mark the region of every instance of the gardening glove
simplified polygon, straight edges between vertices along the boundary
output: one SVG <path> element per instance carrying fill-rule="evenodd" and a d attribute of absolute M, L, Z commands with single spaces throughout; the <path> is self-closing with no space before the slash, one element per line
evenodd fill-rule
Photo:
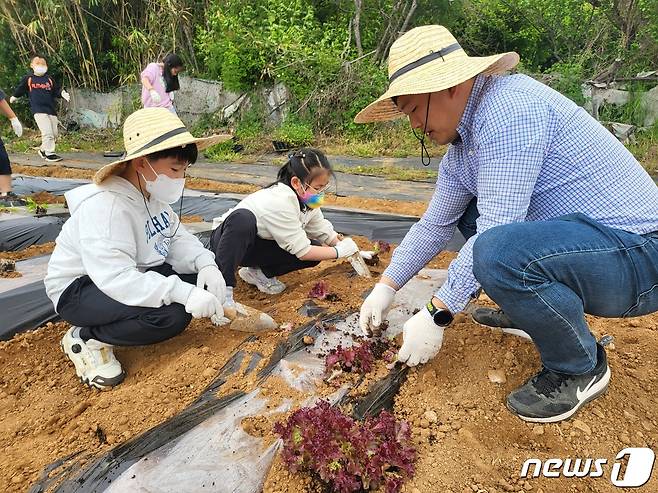
<path fill-rule="evenodd" d="M 204 267 L 198 272 L 197 279 L 197 287 L 206 290 L 214 295 L 221 304 L 224 304 L 226 296 L 226 285 L 222 274 L 216 265 L 209 265 Z"/>
<path fill-rule="evenodd" d="M 393 303 L 396 292 L 394 288 L 382 283 L 377 283 L 362 305 L 360 312 L 359 324 L 363 334 L 367 337 L 381 333 L 380 326 L 383 319 L 385 319 Z"/>
<path fill-rule="evenodd" d="M 61 97 L 68 102 L 70 102 L 70 95 L 66 90 L 62 89 L 61 93 Z"/>
<path fill-rule="evenodd" d="M 13 130 L 17 137 L 21 137 L 23 133 L 23 128 L 20 120 L 16 117 L 10 119 L 11 125 Z"/>
<path fill-rule="evenodd" d="M 150 97 L 153 103 L 158 104 L 161 102 L 161 98 L 159 94 L 155 89 L 152 89 L 149 91 Z"/>
<path fill-rule="evenodd" d="M 425 307 L 406 322 L 403 326 L 403 343 L 398 353 L 397 358 L 399 362 L 405 363 L 409 366 L 414 366 L 425 363 L 435 356 L 441 348 L 443 340 L 444 327 L 437 326 L 428 310 Z"/>
<path fill-rule="evenodd" d="M 337 258 L 344 258 L 349 257 L 359 251 L 358 247 L 354 241 L 350 238 L 346 238 L 336 243 L 335 247 L 337 254 Z"/>
<path fill-rule="evenodd" d="M 194 287 L 185 305 L 186 312 L 191 314 L 195 318 L 216 317 L 223 317 L 223 309 L 221 304 L 214 294 L 197 287 Z"/>
<path fill-rule="evenodd" d="M 362 258 L 366 260 L 372 260 L 372 259 L 375 254 L 375 252 L 373 251 L 361 251 L 359 252 Z"/>
<path fill-rule="evenodd" d="M 18 99 L 14 96 L 11 96 L 9 100 L 9 103 L 12 104 L 16 102 L 17 100 Z"/>

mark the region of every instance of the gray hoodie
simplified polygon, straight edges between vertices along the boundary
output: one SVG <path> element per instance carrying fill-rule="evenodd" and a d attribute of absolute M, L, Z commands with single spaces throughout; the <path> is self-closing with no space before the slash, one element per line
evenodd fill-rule
<path fill-rule="evenodd" d="M 78 277 L 88 275 L 97 287 L 112 299 L 129 306 L 158 307 L 174 302 L 185 304 L 194 286 L 173 275 L 166 277 L 155 272 L 144 272 L 149 268 L 168 263 L 180 274 L 196 273 L 203 267 L 215 264 L 213 253 L 203 247 L 202 243 L 181 225 L 173 238 L 165 238 L 173 234 L 179 219 L 170 206 L 154 199 L 148 200 L 149 217 L 141 193 L 129 181 L 113 175 L 100 185 L 90 184 L 73 189 L 65 194 L 71 214 L 56 241 L 56 246 L 49 262 L 45 283 L 47 294 L 56 308 L 62 292 Z"/>

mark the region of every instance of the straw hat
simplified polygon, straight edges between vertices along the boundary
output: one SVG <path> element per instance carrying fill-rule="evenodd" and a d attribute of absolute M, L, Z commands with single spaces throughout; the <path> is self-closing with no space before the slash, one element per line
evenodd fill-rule
<path fill-rule="evenodd" d="M 101 167 L 93 177 L 94 183 L 99 184 L 109 176 L 122 173 L 128 162 L 133 159 L 160 151 L 189 144 L 196 144 L 199 151 L 221 142 L 231 139 L 231 135 L 224 134 L 201 138 L 196 138 L 191 135 L 179 117 L 167 109 L 158 107 L 141 109 L 128 116 L 123 127 L 123 138 L 126 151 L 122 159 Z"/>
<path fill-rule="evenodd" d="M 519 61 L 519 54 L 511 52 L 484 57 L 472 57 L 468 56 L 451 33 L 445 27 L 438 25 L 431 25 L 414 28 L 395 41 L 390 49 L 388 65 L 389 81 L 389 88 L 384 94 L 357 114 L 354 121 L 360 123 L 391 120 L 405 116 L 390 99 L 396 96 L 437 92 L 457 85 L 481 73 L 488 75 L 503 73 L 515 67 Z"/>

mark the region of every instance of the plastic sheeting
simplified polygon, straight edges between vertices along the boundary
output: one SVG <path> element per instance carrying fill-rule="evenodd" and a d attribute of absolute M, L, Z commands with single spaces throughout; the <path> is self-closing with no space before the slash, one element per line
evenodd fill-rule
<path fill-rule="evenodd" d="M 58 217 L 47 216 L 45 217 L 22 217 L 15 219 L 8 219 L 0 221 L 0 251 L 17 251 L 22 250 L 30 246 L 37 245 L 53 241 L 57 238 L 66 219 Z"/>
<path fill-rule="evenodd" d="M 150 493 L 214 491 L 242 493 L 260 493 L 280 441 L 267 446 L 263 439 L 246 434 L 241 427 L 241 420 L 248 416 L 261 416 L 290 409 L 292 402 L 284 399 L 278 407 L 268 406 L 268 398 L 257 388 L 248 393 L 237 392 L 218 398 L 215 394 L 228 377 L 240 368 L 247 354 L 239 349 L 201 396 L 178 415 L 111 451 L 80 470 L 76 470 L 75 463 L 64 466 L 59 474 L 52 475 L 52 467 L 47 468 L 40 481 L 29 492 L 55 491 L 59 493 L 146 491 Z M 358 334 L 357 313 L 333 315 L 306 325 L 291 334 L 285 342 L 279 345 L 268 363 L 258 374 L 261 383 L 272 376 L 282 377 L 292 388 L 312 392 L 324 376 L 324 362 L 320 355 L 338 345 L 348 346 L 353 343 L 353 335 Z M 417 308 L 421 308 L 424 302 L 446 277 L 446 271 L 426 270 L 402 288 L 390 315 L 389 320 L 402 320 Z M 363 398 L 352 400 L 356 415 L 360 417 L 376 413 L 390 404 L 406 374 L 406 368 L 398 365 Z M 335 403 L 344 399 L 349 389 L 344 386 L 328 399 Z M 259 360 L 259 353 L 253 353 L 245 373 L 252 372 Z M 315 335 L 314 346 L 304 346 L 303 335 Z M 401 331 L 401 325 L 391 323 L 388 336 Z M 321 328 L 323 323 L 335 323 L 336 330 L 326 331 Z M 311 397 L 304 405 L 311 405 L 317 398 Z"/>
<path fill-rule="evenodd" d="M 18 195 L 31 195 L 40 192 L 45 191 L 55 195 L 62 195 L 66 192 L 78 186 L 89 183 L 89 180 L 75 180 L 37 177 L 18 175 L 13 177 L 12 182 L 12 190 Z"/>

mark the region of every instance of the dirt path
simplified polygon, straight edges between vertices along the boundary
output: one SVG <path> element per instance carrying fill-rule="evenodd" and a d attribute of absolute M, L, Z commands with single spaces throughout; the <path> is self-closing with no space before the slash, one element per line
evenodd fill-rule
<path fill-rule="evenodd" d="M 350 197 L 338 196 L 328 192 L 326 202 L 327 206 L 354 208 L 402 215 L 421 216 L 428 204 L 422 201 L 399 201 L 384 199 L 358 197 L 354 196 Z M 13 165 L 13 172 L 31 176 L 45 176 L 57 178 L 82 179 L 91 179 L 96 171 L 87 169 L 71 168 L 60 166 L 45 166 L 37 167 L 31 166 Z M 257 185 L 230 183 L 200 178 L 188 177 L 186 181 L 186 186 L 191 189 L 211 191 L 217 193 L 224 193 L 247 194 L 262 188 Z"/>

